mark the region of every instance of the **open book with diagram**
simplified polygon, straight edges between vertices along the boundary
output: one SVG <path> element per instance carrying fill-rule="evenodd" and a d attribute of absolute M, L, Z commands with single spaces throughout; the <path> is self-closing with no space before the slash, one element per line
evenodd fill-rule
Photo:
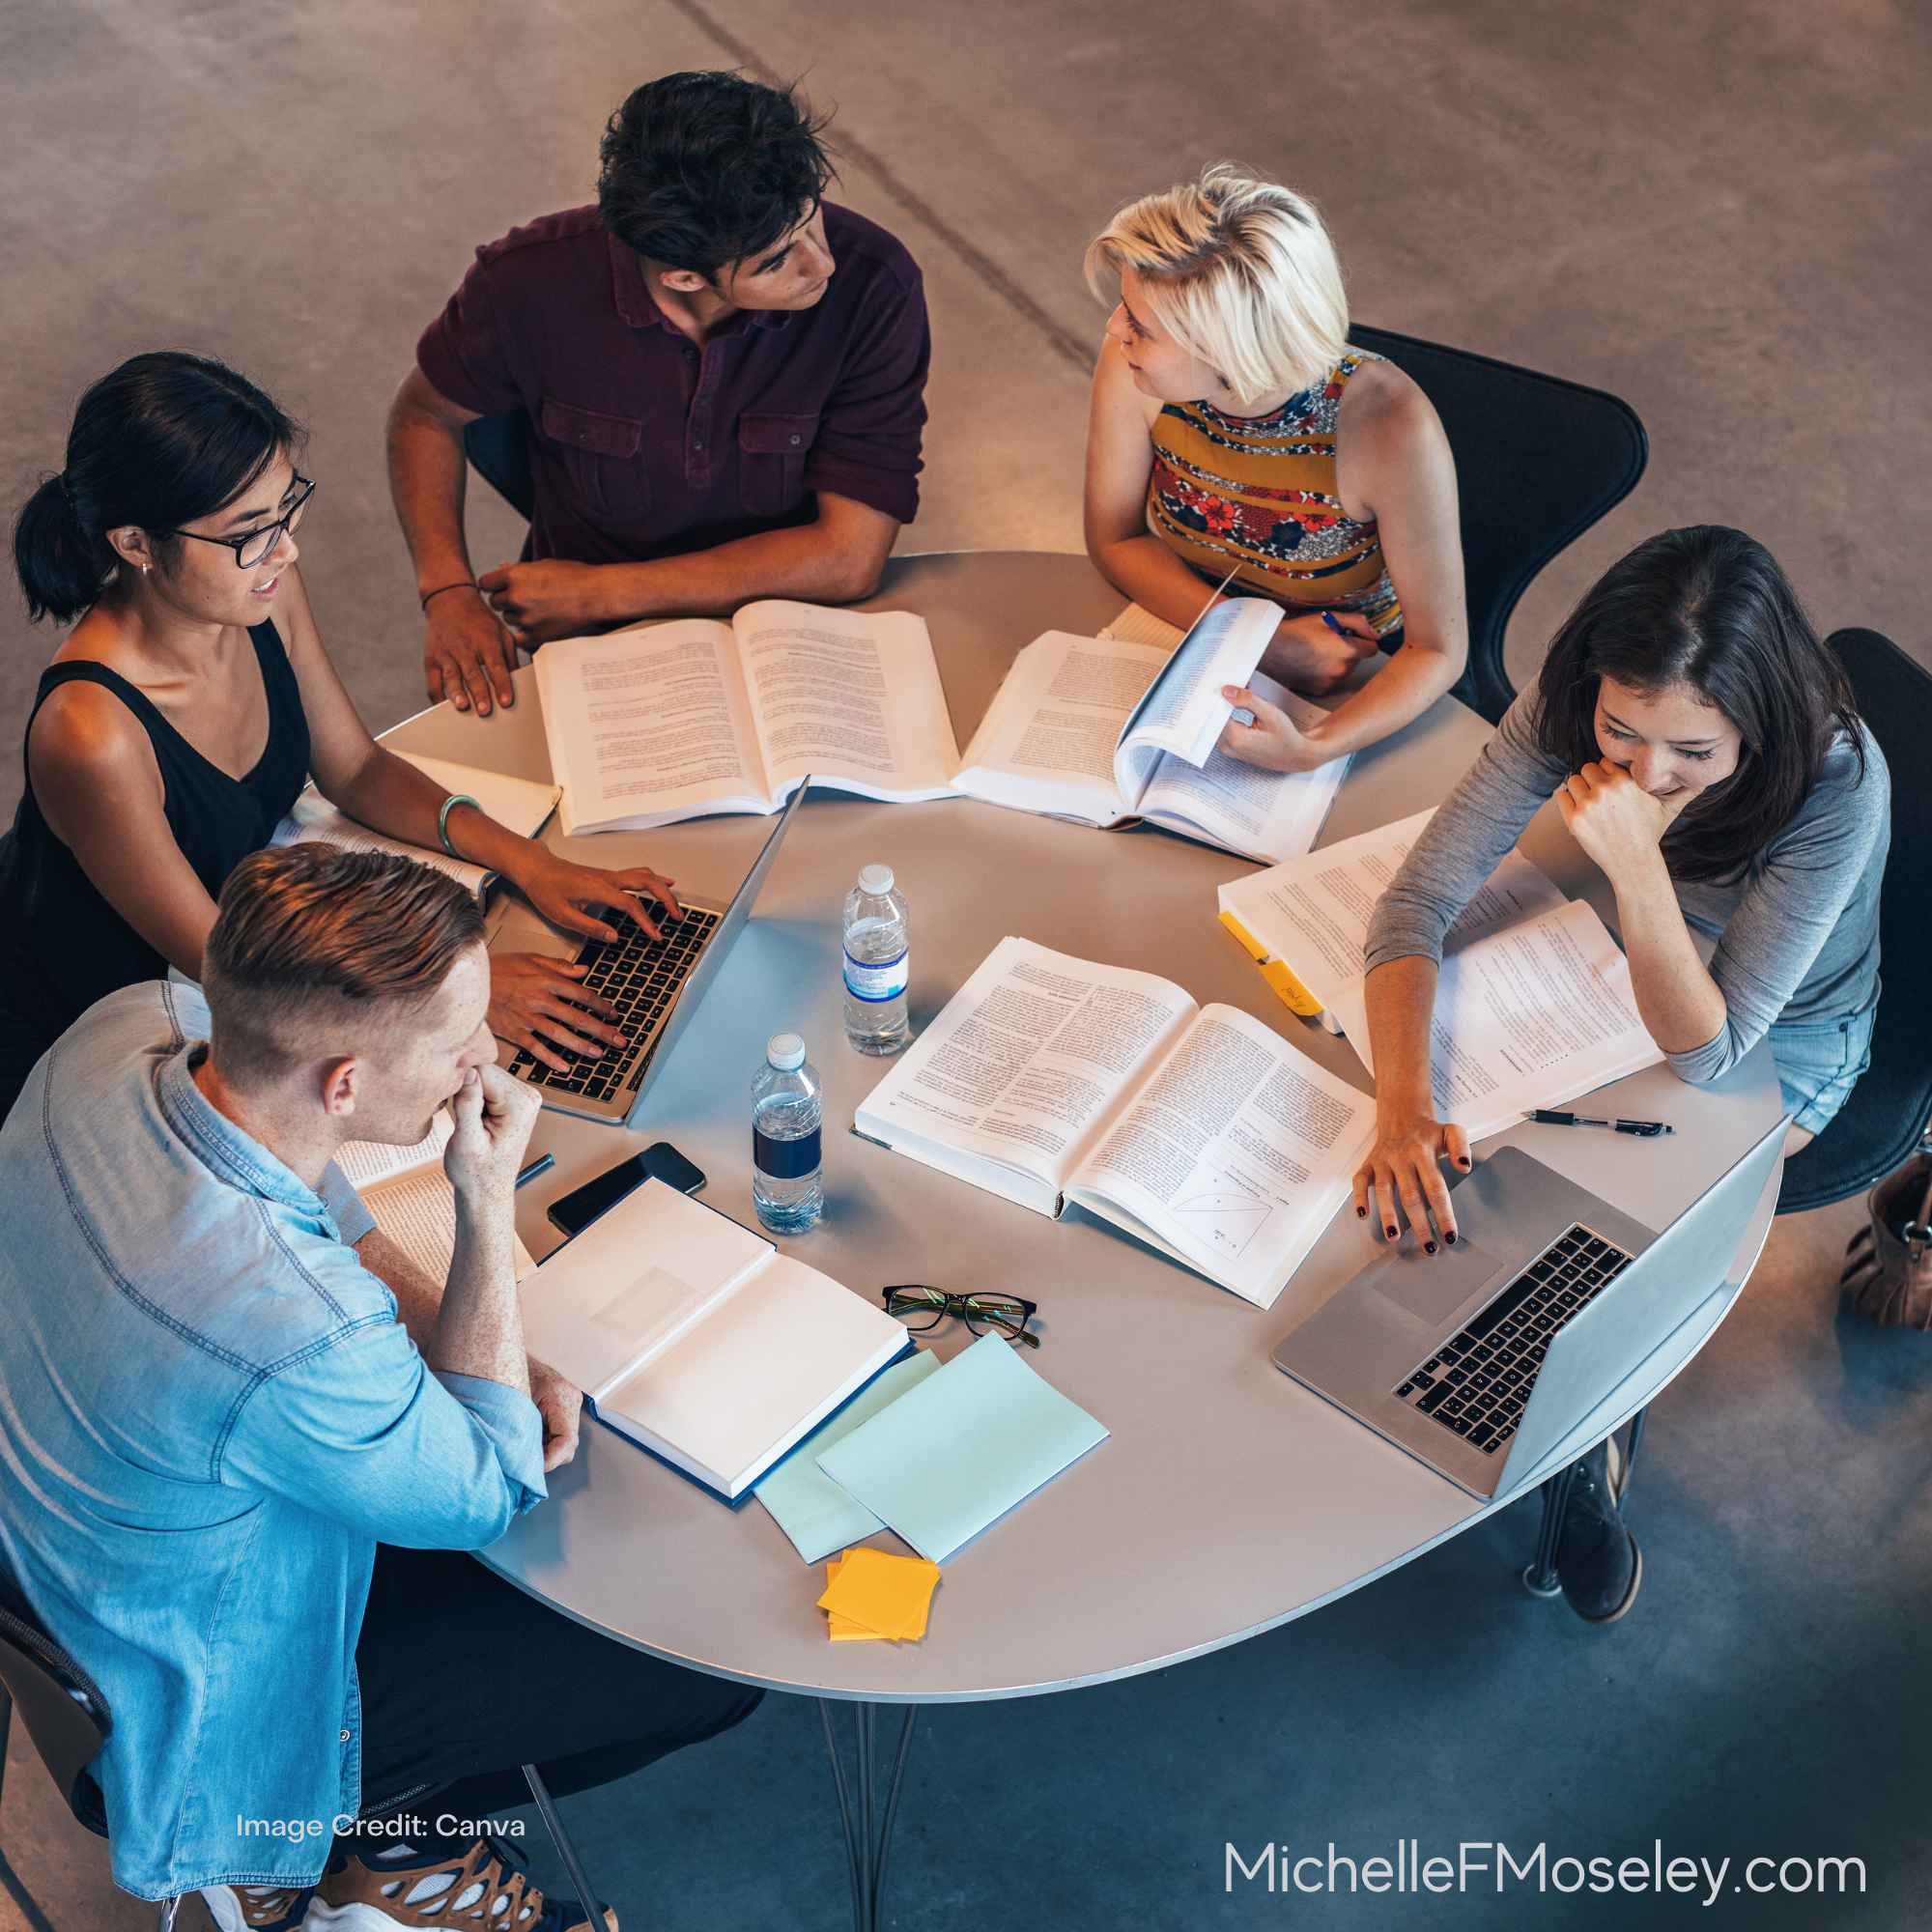
<path fill-rule="evenodd" d="M 441 1165 L 455 1126 L 447 1111 L 438 1110 L 426 1138 L 411 1147 L 398 1147 L 370 1142 L 349 1142 L 339 1148 L 334 1160 L 344 1176 L 357 1190 L 380 1230 L 426 1275 L 439 1285 L 446 1283 L 457 1238 L 455 1192 Z M 516 1278 L 521 1282 L 537 1265 L 519 1238 L 514 1244 Z"/>
<path fill-rule="evenodd" d="M 1180 987 L 1154 975 L 1073 958 L 1011 936 L 999 945 L 857 1110 L 855 1128 L 862 1136 L 1047 1216 L 1076 1205 L 1262 1307 L 1270 1306 L 1350 1191 L 1354 1169 L 1374 1138 L 1374 1102 L 1239 1009 L 1199 1005 Z"/>
<path fill-rule="evenodd" d="M 1512 851 L 1447 931 L 1437 983 L 1433 1044 L 1435 1094 L 1440 1114 L 1477 1138 L 1513 1123 L 1533 1108 L 1554 1107 L 1662 1059 L 1636 1009 L 1627 959 L 1591 906 L 1566 897 L 1521 852 Z M 1330 1019 L 1373 1073 L 1363 978 L 1368 928 L 1377 902 L 1433 814 L 1427 811 L 1220 887 L 1221 918 L 1292 1009 Z"/>
<path fill-rule="evenodd" d="M 1214 606 L 1175 644 L 1111 637 L 1095 639 L 1050 631 L 1021 651 L 965 753 L 955 788 L 982 801 L 1109 827 L 1145 819 L 1264 863 L 1307 851 L 1317 836 L 1347 768 L 1346 757 L 1297 775 L 1266 771 L 1226 755 L 1216 743 L 1234 709 L 1221 695 L 1224 684 L 1250 687 L 1305 727 L 1325 716 L 1320 707 L 1261 675 L 1255 668 L 1282 612 L 1267 600 L 1236 597 Z"/>

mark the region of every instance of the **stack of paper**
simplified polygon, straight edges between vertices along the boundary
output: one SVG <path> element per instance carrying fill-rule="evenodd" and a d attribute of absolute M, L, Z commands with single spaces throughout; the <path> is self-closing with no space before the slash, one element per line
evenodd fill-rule
<path fill-rule="evenodd" d="M 831 1641 L 874 1640 L 918 1641 L 926 1634 L 931 1595 L 941 1577 L 938 1564 L 917 1558 L 903 1557 L 861 1547 L 827 1564 L 827 1589 L 816 1602 L 827 1613 Z"/>
<path fill-rule="evenodd" d="M 817 1467 L 817 1458 L 940 1368 L 939 1358 L 922 1350 L 891 1365 L 756 1484 L 753 1492 L 807 1562 L 815 1562 L 878 1531 L 886 1525 Z"/>
<path fill-rule="evenodd" d="M 1106 1438 L 1109 1431 L 1032 1371 L 1004 1338 L 989 1333 L 816 1458 L 820 1470 L 934 1564 L 941 1562 Z"/>

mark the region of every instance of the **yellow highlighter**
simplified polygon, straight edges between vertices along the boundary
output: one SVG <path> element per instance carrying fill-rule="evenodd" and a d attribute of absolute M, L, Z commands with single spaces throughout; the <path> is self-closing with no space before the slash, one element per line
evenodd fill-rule
<path fill-rule="evenodd" d="M 1219 915 L 1220 922 L 1241 945 L 1258 966 L 1264 980 L 1290 1009 L 1298 1015 L 1308 1018 L 1318 1017 L 1323 1009 L 1321 1005 L 1280 960 L 1273 958 L 1231 912 L 1224 910 Z"/>

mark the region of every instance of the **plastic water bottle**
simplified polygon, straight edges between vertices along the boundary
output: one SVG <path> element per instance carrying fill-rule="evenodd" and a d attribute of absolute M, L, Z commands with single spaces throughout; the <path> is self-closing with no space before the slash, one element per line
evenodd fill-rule
<path fill-rule="evenodd" d="M 862 869 L 857 884 L 845 901 L 843 923 L 844 1020 L 848 1041 L 861 1052 L 882 1057 L 903 1049 L 910 1037 L 906 996 L 909 978 L 909 949 L 906 900 L 895 889 L 892 867 L 872 863 Z"/>
<path fill-rule="evenodd" d="M 822 1213 L 820 1079 L 807 1060 L 804 1040 L 797 1034 L 775 1035 L 768 1043 L 766 1063 L 753 1082 L 753 1202 L 759 1220 L 771 1232 L 783 1235 L 805 1233 L 816 1224 Z"/>

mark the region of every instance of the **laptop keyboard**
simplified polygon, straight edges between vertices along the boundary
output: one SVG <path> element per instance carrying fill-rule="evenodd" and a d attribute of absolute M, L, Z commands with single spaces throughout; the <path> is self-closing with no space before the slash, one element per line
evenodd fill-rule
<path fill-rule="evenodd" d="M 508 1071 L 537 1087 L 599 1101 L 635 1090 L 648 1067 L 658 1027 L 696 965 L 704 946 L 720 923 L 720 914 L 687 907 L 682 918 L 665 926 L 657 939 L 649 938 L 639 925 L 626 922 L 616 942 L 585 941 L 575 961 L 590 967 L 582 983 L 617 1008 L 618 1023 L 631 1037 L 631 1046 L 596 1057 L 576 1057 L 565 1070 L 554 1069 L 536 1060 L 526 1049 L 519 1049 Z"/>
<path fill-rule="evenodd" d="M 1490 1456 L 1505 1449 L 1515 1433 L 1552 1335 L 1632 1262 L 1631 1255 L 1577 1223 L 1552 1243 L 1528 1267 L 1392 1392 Z"/>

